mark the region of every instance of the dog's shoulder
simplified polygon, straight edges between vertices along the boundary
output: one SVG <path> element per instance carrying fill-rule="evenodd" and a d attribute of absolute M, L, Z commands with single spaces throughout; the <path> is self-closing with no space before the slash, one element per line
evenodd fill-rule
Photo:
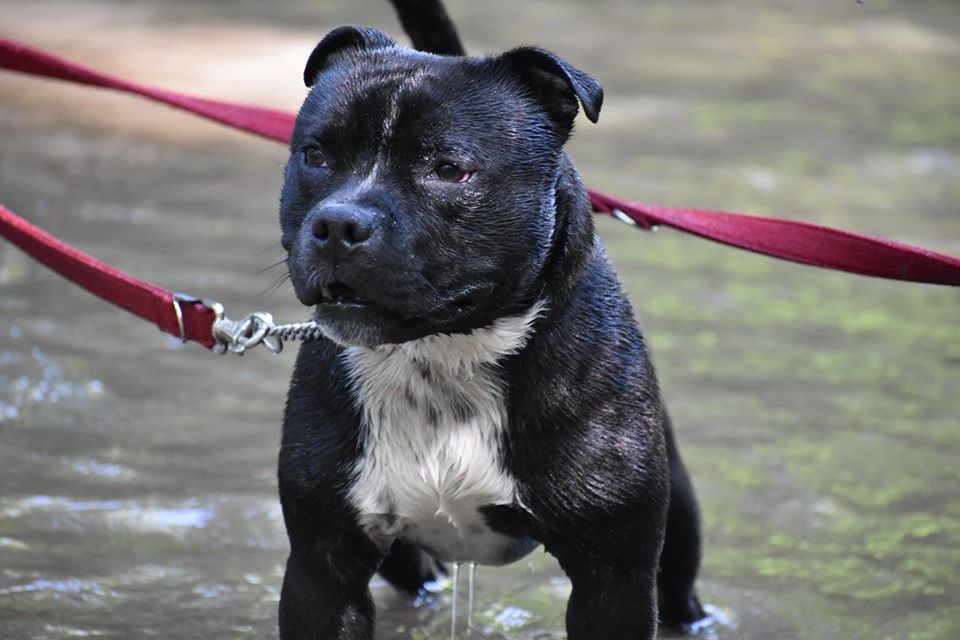
<path fill-rule="evenodd" d="M 523 502 L 539 513 L 582 512 L 584 532 L 591 531 L 588 520 L 643 501 L 633 493 L 647 486 L 658 492 L 661 487 L 663 439 L 659 387 L 638 322 L 598 239 L 565 306 L 546 315 L 524 350 L 508 362 L 510 420 L 507 436 L 510 454 L 506 460 L 509 471 L 517 480 Z M 648 486 L 636 482 L 636 477 L 652 477 Z"/>

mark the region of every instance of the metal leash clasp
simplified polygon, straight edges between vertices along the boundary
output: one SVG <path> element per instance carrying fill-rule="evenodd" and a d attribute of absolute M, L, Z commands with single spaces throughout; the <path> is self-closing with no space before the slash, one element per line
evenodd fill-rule
<path fill-rule="evenodd" d="M 261 311 L 252 313 L 237 321 L 226 317 L 223 305 L 218 302 L 178 293 L 174 293 L 173 304 L 181 340 L 186 343 L 189 339 L 186 333 L 182 303 L 198 303 L 210 310 L 214 316 L 211 332 L 215 342 L 211 350 L 218 355 L 229 352 L 241 356 L 250 348 L 262 345 L 274 354 L 282 353 L 284 340 L 310 340 L 319 338 L 323 333 L 314 321 L 286 324 L 276 324 L 271 313 Z"/>
<path fill-rule="evenodd" d="M 616 219 L 630 226 L 637 227 L 644 230 L 654 232 L 658 230 L 658 225 L 647 221 L 645 217 L 641 217 L 642 222 L 630 217 L 621 209 L 614 207 L 608 212 Z"/>
<path fill-rule="evenodd" d="M 247 349 L 261 344 L 274 354 L 279 354 L 283 348 L 283 342 L 272 334 L 277 330 L 272 314 L 265 312 L 253 312 L 237 322 L 223 315 L 223 310 L 221 305 L 214 303 L 220 308 L 212 327 L 212 333 L 217 342 L 213 349 L 214 353 L 222 354 L 228 351 L 238 355 L 243 355 Z"/>

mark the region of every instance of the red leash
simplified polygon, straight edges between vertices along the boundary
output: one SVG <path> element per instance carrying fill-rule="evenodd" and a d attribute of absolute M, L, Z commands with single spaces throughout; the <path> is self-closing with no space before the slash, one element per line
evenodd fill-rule
<path fill-rule="evenodd" d="M 661 224 L 711 240 L 765 255 L 804 264 L 869 276 L 933 284 L 960 286 L 960 258 L 883 238 L 865 235 L 804 222 L 727 212 L 663 207 L 638 203 L 590 191 L 591 204 L 598 211 L 610 213 L 619 218 L 621 211 L 643 229 Z"/>
<path fill-rule="evenodd" d="M 186 341 L 191 340 L 210 348 L 216 343 L 212 333 L 212 326 L 216 316 L 215 310 L 197 300 L 140 280 L 61 241 L 0 205 L 0 235 L 48 267 L 97 296 L 157 325 L 160 330 Z"/>
<path fill-rule="evenodd" d="M 292 131 L 295 115 L 287 112 L 263 108 L 252 107 L 195 97 L 141 85 L 110 76 L 70 62 L 15 41 L 0 38 L 0 68 L 21 72 L 26 74 L 75 82 L 83 85 L 107 88 L 134 94 L 181 109 L 242 130 L 282 142 L 288 142 Z"/>
<path fill-rule="evenodd" d="M 594 191 L 588 192 L 593 208 L 646 229 L 661 224 L 715 241 L 786 260 L 875 277 L 960 286 L 960 258 L 888 240 L 802 222 L 715 211 L 662 207 L 625 200 Z M 40 230 L 0 205 L 0 233 L 33 257 L 102 298 L 156 324 L 163 331 L 210 347 L 217 343 L 210 330 L 218 310 L 198 301 L 138 280 L 75 249 Z M 200 98 L 128 82 L 92 70 L 10 40 L 0 39 L 0 68 L 128 92 L 280 142 L 288 143 L 296 115 L 291 113 Z"/>

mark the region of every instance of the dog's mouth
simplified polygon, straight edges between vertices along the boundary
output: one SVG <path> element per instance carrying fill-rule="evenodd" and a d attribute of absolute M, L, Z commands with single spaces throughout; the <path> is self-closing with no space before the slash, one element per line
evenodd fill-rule
<path fill-rule="evenodd" d="M 319 304 L 326 306 L 349 307 L 355 307 L 368 306 L 370 303 L 359 295 L 356 291 L 341 281 L 335 281 L 327 285 L 321 287 Z"/>
<path fill-rule="evenodd" d="M 402 318 L 409 320 L 425 320 L 431 322 L 441 322 L 455 319 L 471 312 L 483 303 L 485 296 L 489 291 L 487 287 L 470 287 L 452 300 L 442 302 L 433 308 L 414 314 L 397 314 Z M 390 310 L 365 297 L 355 289 L 341 280 L 336 280 L 320 287 L 316 303 L 320 310 L 327 309 L 332 311 L 340 309 L 346 310 L 381 309 L 385 311 Z"/>

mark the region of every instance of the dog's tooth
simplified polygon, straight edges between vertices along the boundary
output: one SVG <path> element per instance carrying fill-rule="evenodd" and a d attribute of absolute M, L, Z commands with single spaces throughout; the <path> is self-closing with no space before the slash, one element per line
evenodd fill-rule
<path fill-rule="evenodd" d="M 333 293 L 329 287 L 321 287 L 321 295 L 323 299 L 328 300 L 333 299 Z"/>

